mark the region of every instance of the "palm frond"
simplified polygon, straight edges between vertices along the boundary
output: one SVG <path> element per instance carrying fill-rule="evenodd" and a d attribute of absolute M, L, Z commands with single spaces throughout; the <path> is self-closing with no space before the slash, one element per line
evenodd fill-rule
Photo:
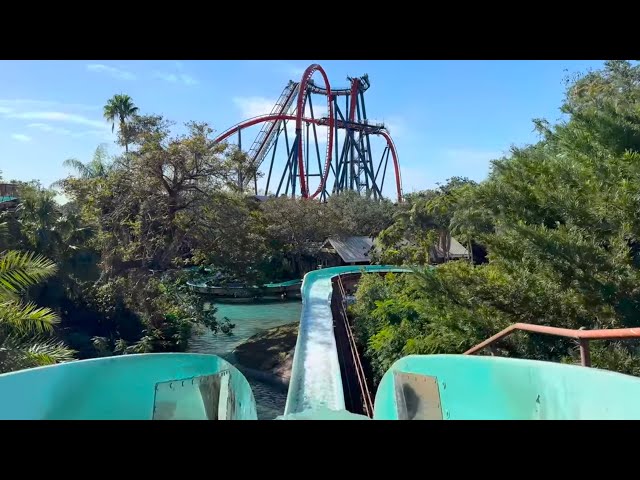
<path fill-rule="evenodd" d="M 123 354 L 127 352 L 128 343 L 123 339 L 117 339 L 115 343 L 114 352 Z"/>
<path fill-rule="evenodd" d="M 95 349 L 101 354 L 106 354 L 111 351 L 111 344 L 110 340 L 106 337 L 100 336 L 94 336 L 91 340 L 93 344 Z"/>
<path fill-rule="evenodd" d="M 125 94 L 116 94 L 110 99 L 109 99 L 104 107 L 103 113 L 104 117 L 107 121 L 112 122 L 112 132 L 115 127 L 115 119 L 119 118 L 121 123 L 125 123 L 127 118 L 134 116 L 139 108 L 135 106 L 130 96 Z"/>
<path fill-rule="evenodd" d="M 60 319 L 54 311 L 46 307 L 39 307 L 33 303 L 24 304 L 14 301 L 5 301 L 0 304 L 0 325 L 5 325 L 10 327 L 17 332 L 23 333 L 36 332 L 50 332 L 55 324 L 59 323 Z"/>
<path fill-rule="evenodd" d="M 69 158 L 62 163 L 66 167 L 72 168 L 79 173 L 81 177 L 85 178 L 91 176 L 91 171 L 90 167 L 89 167 L 79 160 L 74 158 Z"/>
<path fill-rule="evenodd" d="M 9 295 L 16 294 L 55 274 L 57 267 L 54 262 L 39 254 L 32 252 L 23 252 L 12 250 L 0 255 L 0 298 L 5 298 L 2 294 Z"/>
<path fill-rule="evenodd" d="M 49 188 L 54 189 L 56 189 L 63 188 L 65 184 L 66 179 L 60 179 L 55 181 L 50 184 Z"/>
<path fill-rule="evenodd" d="M 112 132 L 114 131 L 115 125 L 115 119 L 117 115 L 117 109 L 113 98 L 111 98 L 104 107 L 103 115 L 107 122 L 112 122 Z"/>
<path fill-rule="evenodd" d="M 139 341 L 125 348 L 125 353 L 149 353 L 153 351 L 153 338 L 147 334 L 146 336 L 142 337 Z"/>
<path fill-rule="evenodd" d="M 19 336 L 6 336 L 0 343 L 0 373 L 39 366 L 49 365 L 73 360 L 76 352 L 65 345 L 62 341 L 50 338 L 41 337 L 31 338 Z"/>
<path fill-rule="evenodd" d="M 92 161 L 97 164 L 101 164 L 105 165 L 109 163 L 109 158 L 108 145 L 105 143 L 101 143 L 96 149 L 93 156 Z"/>
<path fill-rule="evenodd" d="M 74 355 L 76 352 L 68 347 L 61 340 L 40 338 L 30 339 L 26 342 L 24 351 L 27 357 L 39 365 L 45 365 L 70 361 L 74 359 Z"/>

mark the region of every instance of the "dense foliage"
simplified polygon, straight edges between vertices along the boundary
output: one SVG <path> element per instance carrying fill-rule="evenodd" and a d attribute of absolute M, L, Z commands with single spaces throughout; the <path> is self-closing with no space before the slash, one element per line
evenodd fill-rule
<path fill-rule="evenodd" d="M 207 266 L 223 275 L 221 281 L 234 280 L 253 284 L 299 278 L 316 264 L 310 260 L 319 244 L 331 235 L 376 234 L 391 224 L 394 207 L 390 202 L 377 202 L 351 194 L 334 197 L 328 204 L 289 198 L 274 198 L 261 202 L 251 194 L 255 169 L 245 154 L 232 146 L 214 143 L 209 124 L 188 122 L 185 135 L 172 135 L 172 123 L 160 115 L 143 114 L 128 95 L 118 93 L 105 104 L 104 117 L 118 133 L 118 143 L 125 151 L 112 158 L 103 144 L 87 162 L 72 157 L 63 163 L 74 172 L 47 189 L 36 182 L 19 183 L 19 208 L 2 213 L 6 234 L 0 248 L 0 274 L 28 280 L 2 290 L 0 318 L 1 365 L 6 369 L 70 359 L 73 353 L 78 358 L 132 353 L 186 350 L 192 333 L 203 328 L 228 332 L 232 327 L 217 320 L 214 310 L 204 310 L 202 297 L 188 292 L 186 267 Z M 58 193 L 63 193 L 68 201 L 62 206 L 57 200 Z"/>
<path fill-rule="evenodd" d="M 640 224 L 637 213 L 640 209 L 640 67 L 624 61 L 610 61 L 603 68 L 569 81 L 562 110 L 567 118 L 556 126 L 540 119 L 534 122 L 542 137 L 538 143 L 522 148 L 513 148 L 509 157 L 495 160 L 488 179 L 478 185 L 456 179 L 441 189 L 412 197 L 392 226 L 380 234 L 380 258 L 421 266 L 427 262 L 426 249 L 431 240 L 452 234 L 481 246 L 489 261 L 475 266 L 465 261 L 450 262 L 430 269 L 421 268 L 409 279 L 391 274 L 385 279 L 371 276 L 362 282 L 354 310 L 358 334 L 378 377 L 397 358 L 410 353 L 459 353 L 515 322 L 588 329 L 635 327 L 640 326 Z M 516 334 L 496 345 L 492 353 L 528 358 L 576 362 L 577 345 L 572 341 L 534 334 Z M 633 343 L 593 342 L 592 364 L 640 375 L 637 345 Z"/>

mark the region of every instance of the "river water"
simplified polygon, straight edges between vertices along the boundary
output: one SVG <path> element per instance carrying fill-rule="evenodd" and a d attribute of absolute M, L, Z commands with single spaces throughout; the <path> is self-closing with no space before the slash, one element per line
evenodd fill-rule
<path fill-rule="evenodd" d="M 219 355 L 235 365 L 236 361 L 232 351 L 240 344 L 259 332 L 283 325 L 298 322 L 300 318 L 302 303 L 298 300 L 270 300 L 258 301 L 236 300 L 217 300 L 213 305 L 217 308 L 216 319 L 223 320 L 226 316 L 235 326 L 230 336 L 221 332 L 217 334 L 208 331 L 191 339 L 189 348 L 189 352 Z M 272 419 L 283 413 L 286 400 L 286 392 L 281 388 L 252 379 L 248 379 L 256 399 L 258 419 Z"/>

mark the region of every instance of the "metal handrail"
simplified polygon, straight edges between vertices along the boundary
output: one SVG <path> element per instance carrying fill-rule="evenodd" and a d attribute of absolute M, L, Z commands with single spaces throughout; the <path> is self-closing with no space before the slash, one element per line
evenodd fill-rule
<path fill-rule="evenodd" d="M 472 355 L 482 350 L 493 343 L 505 337 L 518 330 L 544 334 L 575 339 L 579 341 L 582 366 L 591 367 L 589 340 L 614 340 L 621 339 L 640 338 L 640 328 L 608 329 L 591 330 L 575 329 L 570 329 L 522 323 L 517 323 L 508 327 L 479 344 L 464 352 L 464 355 Z"/>
<path fill-rule="evenodd" d="M 371 418 L 373 417 L 373 411 L 374 411 L 372 398 L 367 384 L 366 377 L 359 355 L 354 335 L 348 320 L 348 317 L 345 305 L 346 292 L 342 280 L 342 276 L 340 275 L 336 278 L 340 293 L 340 300 L 339 298 L 340 307 L 348 342 L 354 363 L 357 378 L 363 400 L 363 405 L 366 415 Z"/>

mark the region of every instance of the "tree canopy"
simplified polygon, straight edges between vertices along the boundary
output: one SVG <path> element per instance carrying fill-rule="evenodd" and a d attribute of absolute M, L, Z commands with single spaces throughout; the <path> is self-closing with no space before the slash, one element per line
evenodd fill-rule
<path fill-rule="evenodd" d="M 624 61 L 610 61 L 602 69 L 569 80 L 562 109 L 567 117 L 555 126 L 543 120 L 534 120 L 541 137 L 537 144 L 513 149 L 508 157 L 494 160 L 489 178 L 479 184 L 451 182 L 440 190 L 413 197 L 391 227 L 381 233 L 381 255 L 417 266 L 416 281 L 390 276 L 385 280 L 370 278 L 362 283 L 354 311 L 363 344 L 378 374 L 398 357 L 411 353 L 460 353 L 511 324 L 521 322 L 569 328 L 619 328 L 640 326 L 640 281 L 638 237 L 640 232 L 637 216 L 640 206 L 640 114 L 640 67 Z M 452 262 L 433 268 L 425 268 L 425 257 L 395 246 L 402 235 L 420 240 L 442 229 L 479 244 L 486 251 L 488 262 L 475 266 L 465 262 Z M 517 334 L 499 343 L 493 353 L 529 358 L 573 362 L 577 361 L 577 345 L 572 341 L 532 334 Z M 601 342 L 592 345 L 593 365 L 636 374 L 640 372 L 636 342 L 619 343 Z"/>

